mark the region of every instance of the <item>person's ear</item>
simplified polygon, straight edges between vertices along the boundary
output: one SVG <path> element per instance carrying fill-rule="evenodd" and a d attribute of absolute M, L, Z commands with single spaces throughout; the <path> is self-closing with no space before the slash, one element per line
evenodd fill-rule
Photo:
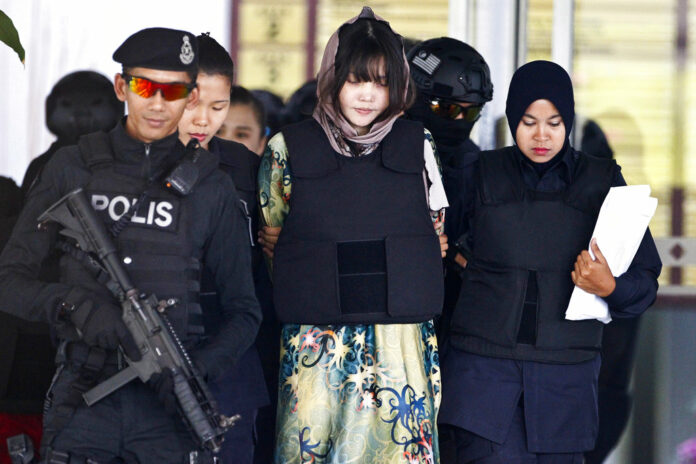
<path fill-rule="evenodd" d="M 126 91 L 127 84 L 121 73 L 117 73 L 114 78 L 114 90 L 117 97 L 119 101 L 126 102 L 126 95 L 127 89 Z"/>
<path fill-rule="evenodd" d="M 263 152 L 267 151 L 266 150 L 266 143 L 268 142 L 268 138 L 264 134 L 259 140 L 259 146 L 258 146 L 256 154 L 260 156 L 263 156 Z"/>
<path fill-rule="evenodd" d="M 195 108 L 197 106 L 199 99 L 199 91 L 198 87 L 195 87 L 189 94 L 187 98 L 187 102 L 186 107 L 187 110 L 191 110 Z"/>

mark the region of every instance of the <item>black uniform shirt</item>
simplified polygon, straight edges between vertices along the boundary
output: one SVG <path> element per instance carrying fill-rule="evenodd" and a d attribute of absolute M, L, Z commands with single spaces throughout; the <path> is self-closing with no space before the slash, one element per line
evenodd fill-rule
<path fill-rule="evenodd" d="M 250 271 L 250 260 L 246 222 L 237 194 L 229 177 L 219 170 L 215 170 L 198 184 L 194 190 L 186 199 L 194 204 L 192 222 L 184 226 L 190 227 L 197 255 L 213 272 L 220 293 L 221 309 L 224 321 L 218 335 L 208 340 L 198 356 L 204 363 L 209 376 L 213 378 L 232 366 L 253 341 L 261 318 Z M 67 284 L 42 282 L 37 277 L 41 263 L 55 243 L 56 232 L 37 229 L 37 217 L 56 201 L 69 192 L 88 183 L 91 173 L 83 161 L 76 145 L 58 150 L 41 172 L 40 177 L 30 190 L 23 209 L 9 242 L 0 256 L 0 293 L 1 309 L 29 320 L 51 320 L 55 309 L 72 288 Z M 109 133 L 118 167 L 126 174 L 147 179 L 164 175 L 184 154 L 184 147 L 178 140 L 178 132 L 148 145 L 132 138 L 124 130 L 125 119 Z"/>

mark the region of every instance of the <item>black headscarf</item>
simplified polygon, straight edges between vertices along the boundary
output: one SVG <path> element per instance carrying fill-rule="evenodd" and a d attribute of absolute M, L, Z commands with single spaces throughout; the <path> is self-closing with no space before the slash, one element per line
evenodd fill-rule
<path fill-rule="evenodd" d="M 566 132 L 566 145 L 568 145 L 568 138 L 572 128 L 575 113 L 574 108 L 574 97 L 571 79 L 567 72 L 560 65 L 547 61 L 539 60 L 530 62 L 520 67 L 514 74 L 511 80 L 506 103 L 506 115 L 513 138 L 515 138 L 518 125 L 529 105 L 538 99 L 545 99 L 551 101 L 558 110 L 562 118 Z"/>

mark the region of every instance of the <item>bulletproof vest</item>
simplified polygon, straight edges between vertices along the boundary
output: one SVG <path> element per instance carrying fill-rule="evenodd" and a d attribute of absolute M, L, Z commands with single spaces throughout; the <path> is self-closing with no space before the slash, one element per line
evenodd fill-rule
<path fill-rule="evenodd" d="M 161 182 L 150 183 L 145 179 L 125 174 L 114 157 L 108 135 L 102 132 L 82 136 L 78 144 L 83 160 L 92 173 L 89 183 L 84 187 L 92 206 L 108 227 L 121 218 L 147 189 L 148 195 L 131 220 L 115 239 L 123 265 L 139 291 L 148 294 L 154 293 L 159 300 L 174 298 L 180 303 L 168 309 L 166 313 L 176 332 L 188 345 L 194 344 L 204 332 L 201 308 L 199 304 L 199 285 L 201 269 L 200 255 L 194 249 L 190 225 L 192 213 L 190 203 L 185 196 L 179 196 L 161 186 Z M 85 276 L 76 266 L 65 266 L 64 278 L 84 286 Z"/>
<path fill-rule="evenodd" d="M 236 189 L 240 197 L 244 202 L 250 203 L 256 203 L 257 179 L 257 174 L 260 161 L 260 157 L 239 143 L 221 139 L 216 137 L 211 140 L 210 145 L 211 152 L 217 153 L 220 159 L 220 169 L 227 173 L 233 180 Z"/>
<path fill-rule="evenodd" d="M 250 235 L 250 246 L 256 249 L 256 233 L 258 229 L 257 192 L 257 177 L 260 161 L 260 157 L 242 145 L 231 141 L 215 138 L 210 143 L 211 151 L 218 154 L 220 161 L 219 168 L 231 177 L 241 201 L 247 218 L 247 224 Z"/>
<path fill-rule="evenodd" d="M 578 350 L 583 353 L 579 358 L 590 359 L 601 346 L 602 324 L 596 320 L 566 321 L 564 316 L 574 285 L 570 277 L 577 255 L 588 246 L 599 210 L 613 180 L 615 161 L 589 157 L 579 152 L 571 184 L 559 192 L 538 192 L 525 187 L 520 168 L 519 154 L 512 148 L 482 153 L 480 158 L 476 208 L 471 227 L 473 255 L 467 265 L 461 291 L 452 323 L 452 331 L 459 340 L 471 338 L 468 349 L 486 355 L 524 359 L 529 347 L 522 347 L 517 343 L 527 286 L 536 286 L 537 301 L 535 349 L 554 351 L 553 360 L 560 362 L 578 362 Z"/>
<path fill-rule="evenodd" d="M 374 152 L 360 157 L 346 157 L 334 151 L 318 123 L 313 118 L 282 129 L 288 150 L 292 182 L 290 209 L 274 252 L 274 300 L 279 319 L 285 323 L 341 324 L 411 323 L 425 321 L 440 313 L 443 295 L 443 274 L 438 241 L 429 212 L 423 178 L 424 162 L 424 140 L 422 124 L 399 119 Z"/>
<path fill-rule="evenodd" d="M 262 272 L 267 273 L 261 252 L 256 240 L 256 234 L 258 230 L 257 191 L 257 176 L 260 157 L 247 149 L 242 144 L 214 137 L 209 144 L 209 150 L 220 158 L 219 168 L 231 178 L 238 194 L 245 214 L 248 236 L 248 243 L 251 248 L 252 264 L 252 270 L 264 265 Z M 204 320 L 207 334 L 213 333 L 220 325 L 222 313 L 214 308 L 220 308 L 219 297 L 212 272 L 204 266 L 201 283 L 200 303 L 203 308 Z"/>

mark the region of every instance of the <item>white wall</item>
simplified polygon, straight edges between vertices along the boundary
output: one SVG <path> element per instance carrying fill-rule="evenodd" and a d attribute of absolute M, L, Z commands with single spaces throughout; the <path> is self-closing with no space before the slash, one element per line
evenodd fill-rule
<path fill-rule="evenodd" d="M 187 30 L 195 34 L 208 32 L 224 46 L 228 46 L 229 38 L 230 0 L 198 0 L 194 2 L 179 0 L 153 0 L 129 2 L 109 2 L 98 0 L 2 0 L 0 7 L 14 22 L 26 52 L 26 67 L 22 66 L 17 56 L 10 48 L 0 43 L 0 175 L 12 177 L 19 185 L 30 160 L 45 151 L 55 138 L 45 127 L 45 99 L 56 82 L 70 72 L 89 69 L 102 73 L 111 79 L 120 69 L 120 65 L 111 59 L 113 51 L 131 34 L 145 27 L 168 27 Z"/>

